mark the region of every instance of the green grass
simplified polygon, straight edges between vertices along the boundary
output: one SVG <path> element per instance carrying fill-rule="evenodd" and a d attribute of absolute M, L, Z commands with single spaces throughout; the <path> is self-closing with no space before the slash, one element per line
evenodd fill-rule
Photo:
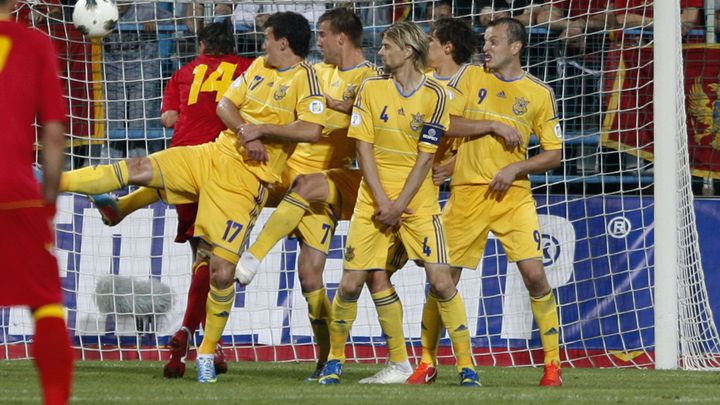
<path fill-rule="evenodd" d="M 107 362 L 85 361 L 76 363 L 72 403 L 100 404 L 114 402 L 146 404 L 165 403 L 192 403 L 253 401 L 251 403 L 312 403 L 324 405 L 347 403 L 458 403 L 466 401 L 492 403 L 607 403 L 659 403 L 682 402 L 719 403 L 720 399 L 720 373 L 623 369 L 564 369 L 564 388 L 537 388 L 541 369 L 524 368 L 484 367 L 479 369 L 483 387 L 475 389 L 458 387 L 453 367 L 441 367 L 439 380 L 431 386 L 370 386 L 356 384 L 358 380 L 379 370 L 381 366 L 352 364 L 346 365 L 342 385 L 329 387 L 301 383 L 303 379 L 314 368 L 312 364 L 230 363 L 229 374 L 221 375 L 217 384 L 201 385 L 194 381 L 195 371 L 193 366 L 189 366 L 184 379 L 168 381 L 162 377 L 162 362 Z M 40 403 L 40 394 L 35 369 L 30 361 L 0 361 L 0 404 Z"/>

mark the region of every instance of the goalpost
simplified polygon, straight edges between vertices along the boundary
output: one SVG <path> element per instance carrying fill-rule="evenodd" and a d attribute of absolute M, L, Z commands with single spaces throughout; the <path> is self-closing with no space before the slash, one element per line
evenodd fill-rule
<path fill-rule="evenodd" d="M 681 32 L 679 1 L 615 10 L 595 10 L 579 0 L 546 2 L 552 6 L 511 10 L 515 16 L 527 21 L 528 48 L 522 62 L 527 70 L 554 88 L 565 136 L 562 168 L 531 178 L 542 230 L 543 260 L 558 303 L 561 326 L 561 355 L 565 367 L 636 367 L 718 369 L 720 346 L 713 309 L 720 312 L 720 296 L 707 288 L 719 280 L 704 271 L 702 260 L 714 260 L 714 252 L 700 249 L 700 237 L 708 234 L 714 218 L 696 210 L 697 204 L 713 205 L 719 201 L 694 201 L 693 190 L 701 177 L 711 184 L 720 168 L 713 169 L 714 146 L 706 116 L 716 108 L 711 79 L 717 82 L 720 69 L 710 64 L 698 69 L 694 61 L 715 57 L 720 67 L 720 48 L 702 43 L 706 33 L 697 27 Z M 318 0 L 226 1 L 203 2 L 137 0 L 111 35 L 89 42 L 61 17 L 30 1 L 17 16 L 50 35 L 57 47 L 70 112 L 66 169 L 150 153 L 165 147 L 173 131 L 161 128 L 159 117 L 161 94 L 171 73 L 197 55 L 197 24 L 232 18 L 240 53 L 256 57 L 263 43 L 253 17 L 260 11 L 293 6 L 314 21 L 327 8 L 350 3 Z M 172 207 L 157 203 L 133 214 L 114 227 L 104 227 L 97 212 L 84 196 L 67 194 L 60 197 L 56 221 L 56 250 L 73 344 L 82 359 L 166 359 L 166 343 L 180 325 L 186 301 L 192 262 L 189 247 L 173 243 L 177 215 Z M 298 240 L 286 238 L 274 248 L 251 286 L 239 289 L 223 340 L 230 360 L 275 361 L 313 361 L 316 356 L 305 302 L 296 276 Z M 542 366 L 541 340 L 532 319 L 528 294 L 515 264 L 508 262 L 499 243 L 491 236 L 479 269 L 464 271 L 459 287 L 466 305 L 478 365 Z M 439 1 L 351 1 L 365 26 L 364 48 L 368 59 L 378 62 L 380 34 L 393 20 L 407 19 L 428 27 Z M 420 321 L 426 286 L 423 272 L 411 263 L 392 277 L 404 308 L 404 331 L 413 357 L 420 353 Z M 349 361 L 385 362 L 386 349 L 370 295 L 365 291 L 359 300 L 358 315 L 349 339 Z M 0 359 L 29 357 L 33 331 L 30 313 L 22 308 L 0 308 Z M 331 296 L 340 280 L 347 223 L 341 222 L 333 239 L 324 277 Z M 481 40 L 483 19 L 504 13 L 497 0 L 494 9 L 478 9 L 469 1 L 453 0 L 450 8 L 455 16 L 469 19 Z M 654 11 L 653 20 L 618 22 L 623 15 Z M 444 338 L 439 353 L 441 363 L 453 361 L 449 340 Z M 255 238 L 272 209 L 265 209 L 251 237 Z M 320 61 L 320 53 L 313 45 L 310 60 Z M 539 146 L 533 140 L 528 154 L 536 153 Z"/>

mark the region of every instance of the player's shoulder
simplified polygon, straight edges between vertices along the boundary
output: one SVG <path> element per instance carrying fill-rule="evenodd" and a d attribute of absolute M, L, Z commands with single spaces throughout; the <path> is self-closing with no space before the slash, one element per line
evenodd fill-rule
<path fill-rule="evenodd" d="M 446 99 L 446 94 L 445 87 L 443 84 L 432 77 L 426 76 L 423 84 L 423 88 L 437 95 L 438 99 Z"/>
<path fill-rule="evenodd" d="M 391 79 L 390 75 L 382 74 L 382 75 L 366 77 L 362 82 L 361 85 L 362 88 L 367 88 L 367 89 L 380 87 L 387 86 Z"/>
<path fill-rule="evenodd" d="M 310 95 L 313 96 L 318 96 L 323 94 L 320 86 L 317 72 L 311 63 L 307 61 L 302 61 L 296 65 L 294 77 L 302 81 L 306 81 L 309 87 Z"/>
<path fill-rule="evenodd" d="M 374 63 L 366 60 L 357 67 L 361 69 L 361 70 L 375 76 L 380 76 L 384 74 L 382 68 L 378 66 Z"/>
<path fill-rule="evenodd" d="M 542 95 L 548 95 L 554 98 L 554 91 L 551 86 L 546 83 L 540 79 L 528 72 L 526 72 L 524 79 L 525 79 L 524 84 L 525 85 L 534 92 L 538 93 Z"/>
<path fill-rule="evenodd" d="M 50 38 L 45 34 L 38 30 L 27 27 L 20 23 L 13 21 L 0 21 L 0 34 L 11 38 L 11 41 L 25 44 L 28 49 L 32 50 L 36 53 L 43 52 L 50 50 L 54 50 Z"/>

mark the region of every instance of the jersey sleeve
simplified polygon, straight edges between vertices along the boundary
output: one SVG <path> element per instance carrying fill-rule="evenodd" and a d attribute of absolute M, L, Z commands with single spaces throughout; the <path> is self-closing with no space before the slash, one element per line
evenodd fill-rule
<path fill-rule="evenodd" d="M 562 130 L 556 108 L 554 97 L 551 93 L 552 90 L 547 89 L 547 96 L 543 97 L 543 101 L 533 123 L 533 131 L 538 137 L 543 150 L 553 150 L 562 149 L 562 141 L 563 137 Z"/>
<path fill-rule="evenodd" d="M 443 87 L 435 83 L 427 88 L 432 90 L 435 103 L 430 105 L 434 105 L 430 119 L 423 124 L 420 134 L 418 149 L 420 152 L 435 153 L 442 137 L 449 126 L 449 111 L 447 91 Z"/>
<path fill-rule="evenodd" d="M 162 102 L 161 113 L 168 111 L 180 111 L 180 97 L 178 85 L 178 81 L 177 77 L 181 71 L 179 71 L 173 74 L 165 89 L 163 96 Z"/>
<path fill-rule="evenodd" d="M 374 135 L 371 108 L 369 104 L 369 93 L 366 79 L 361 85 L 355 100 L 353 110 L 351 114 L 350 124 L 347 137 L 356 139 L 373 144 L 374 142 Z"/>
<path fill-rule="evenodd" d="M 40 41 L 40 53 L 39 57 L 41 69 L 39 69 L 40 81 L 43 85 L 41 89 L 43 97 L 39 97 L 38 116 L 38 123 L 43 124 L 56 121 L 65 122 L 66 118 L 66 103 L 63 97 L 58 70 L 58 61 L 54 49 L 50 40 L 46 37 L 42 35 L 37 35 L 43 39 Z"/>
<path fill-rule="evenodd" d="M 315 69 L 308 65 L 298 70 L 298 87 L 296 113 L 297 119 L 308 122 L 324 126 L 326 119 L 326 105 L 324 96 Z"/>

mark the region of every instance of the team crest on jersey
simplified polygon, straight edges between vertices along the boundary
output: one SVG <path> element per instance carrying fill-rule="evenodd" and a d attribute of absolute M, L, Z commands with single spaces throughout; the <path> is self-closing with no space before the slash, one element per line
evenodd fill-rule
<path fill-rule="evenodd" d="M 412 114 L 412 120 L 410 123 L 410 127 L 412 131 L 418 131 L 422 127 L 424 120 L 424 116 L 421 112 L 416 114 Z"/>
<path fill-rule="evenodd" d="M 274 93 L 273 97 L 275 101 L 279 101 L 285 97 L 288 89 L 290 85 L 280 85 L 278 89 Z"/>
<path fill-rule="evenodd" d="M 526 113 L 528 109 L 527 108 L 529 101 L 528 101 L 523 98 L 517 98 L 516 96 L 515 103 L 512 109 L 513 109 L 513 113 L 516 115 L 522 115 Z"/>
<path fill-rule="evenodd" d="M 353 260 L 354 258 L 354 247 L 350 246 L 348 246 L 346 247 L 345 256 L 345 260 L 349 262 Z"/>
<path fill-rule="evenodd" d="M 357 85 L 352 84 L 347 87 L 342 96 L 344 101 L 353 100 L 355 97 L 357 88 L 356 90 Z"/>

